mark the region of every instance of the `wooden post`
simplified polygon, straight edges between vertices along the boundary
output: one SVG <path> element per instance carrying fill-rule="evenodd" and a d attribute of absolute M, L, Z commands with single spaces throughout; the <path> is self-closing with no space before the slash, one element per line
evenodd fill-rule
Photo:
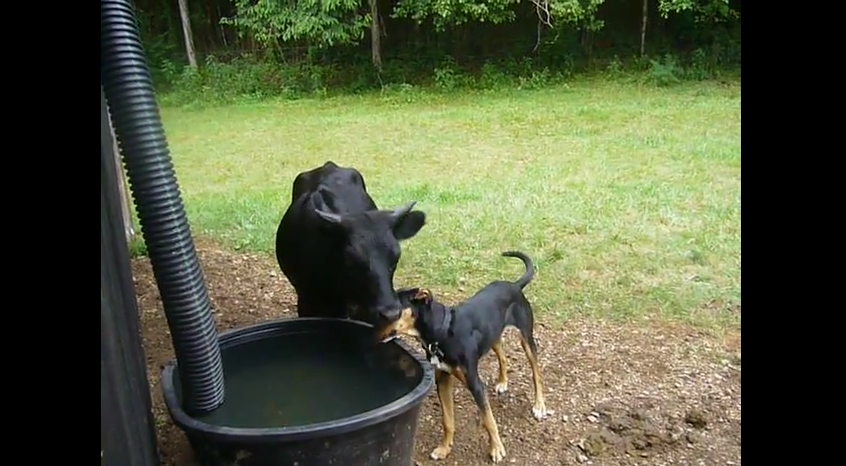
<path fill-rule="evenodd" d="M 132 221 L 131 210 L 132 206 L 128 194 L 126 177 L 119 148 L 110 115 L 109 117 L 109 127 L 111 134 L 114 155 L 115 159 L 116 177 L 120 199 L 121 210 L 124 227 L 124 231 L 127 244 L 131 242 L 135 234 Z"/>
<path fill-rule="evenodd" d="M 120 236 L 118 182 L 115 178 L 114 155 L 110 153 L 113 147 L 113 142 L 105 99 L 101 89 L 101 465 L 138 466 L 160 466 L 156 442 L 155 424 L 140 328 L 140 320 L 127 245 L 122 243 Z"/>

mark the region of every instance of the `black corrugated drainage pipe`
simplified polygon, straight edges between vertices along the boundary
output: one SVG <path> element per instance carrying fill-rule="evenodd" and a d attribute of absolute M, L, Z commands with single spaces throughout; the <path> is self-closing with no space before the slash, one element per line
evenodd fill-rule
<path fill-rule="evenodd" d="M 151 76 L 140 38 L 133 6 L 129 0 L 101 0 L 101 81 L 109 107 L 115 131 L 127 170 L 130 187 L 169 325 L 179 370 L 183 395 L 183 409 L 192 416 L 209 412 L 221 405 L 224 399 L 224 379 L 219 346 L 204 276 L 196 253 L 155 97 Z"/>

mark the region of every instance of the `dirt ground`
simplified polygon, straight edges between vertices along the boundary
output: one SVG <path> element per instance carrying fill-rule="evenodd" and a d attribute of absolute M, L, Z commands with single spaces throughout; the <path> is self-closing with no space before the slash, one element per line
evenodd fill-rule
<path fill-rule="evenodd" d="M 490 400 L 507 453 L 503 464 L 532 466 L 591 465 L 741 465 L 741 333 L 716 339 L 696 330 L 675 325 L 641 323 L 637 325 L 601 322 L 595 320 L 571 321 L 556 329 L 540 318 L 536 332 L 546 384 L 547 405 L 555 413 L 540 423 L 531 416 L 531 374 L 513 329 L 504 339 L 509 361 L 509 391 L 499 397 L 492 391 L 496 372 L 495 356 L 489 354 L 482 363 L 483 376 L 489 383 Z M 231 253 L 202 240 L 196 244 L 204 268 L 218 325 L 221 330 L 273 319 L 295 316 L 293 291 L 271 258 Z M 173 358 L 171 340 L 148 259 L 136 259 L 133 264 L 161 454 L 165 466 L 192 466 L 196 465 L 183 434 L 173 426 L 166 411 L 158 384 L 161 366 Z M 457 431 L 452 456 L 437 463 L 428 458 L 441 437 L 440 412 L 434 390 L 423 405 L 415 455 L 417 465 L 477 466 L 491 464 L 487 457 L 487 439 L 468 391 L 459 389 L 456 404 Z"/>

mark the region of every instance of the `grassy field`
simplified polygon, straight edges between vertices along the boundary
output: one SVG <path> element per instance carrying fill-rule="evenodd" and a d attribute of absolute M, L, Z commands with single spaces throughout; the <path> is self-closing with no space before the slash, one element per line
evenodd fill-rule
<path fill-rule="evenodd" d="M 416 238 L 406 242 L 395 285 L 424 284 L 457 300 L 495 278 L 515 279 L 523 272 L 519 260 L 499 257 L 501 250 L 521 249 L 533 256 L 540 272 L 526 291 L 539 313 L 564 318 L 578 313 L 620 318 L 663 317 L 719 327 L 740 327 L 741 273 L 741 83 L 689 84 L 664 89 L 616 83 L 587 81 L 539 91 L 513 91 L 440 95 L 408 90 L 382 95 L 250 104 L 202 110 L 161 109 L 193 231 L 220 239 L 236 248 L 272 254 L 276 227 L 290 199 L 291 183 L 297 173 L 330 160 L 360 169 L 379 207 L 394 208 L 414 199 L 428 215 L 428 224 Z"/>

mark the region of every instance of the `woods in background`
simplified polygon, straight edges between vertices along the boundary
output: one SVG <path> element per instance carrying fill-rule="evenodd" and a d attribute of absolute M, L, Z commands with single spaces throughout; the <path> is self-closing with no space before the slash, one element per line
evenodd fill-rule
<path fill-rule="evenodd" d="M 394 85 L 432 83 L 443 88 L 508 78 L 542 82 L 584 71 L 650 70 L 661 80 L 711 77 L 720 70 L 740 67 L 741 0 L 193 0 L 136 0 L 144 40 L 158 87 L 208 88 L 222 81 L 242 94 L 313 92 L 341 87 L 356 90 Z"/>

